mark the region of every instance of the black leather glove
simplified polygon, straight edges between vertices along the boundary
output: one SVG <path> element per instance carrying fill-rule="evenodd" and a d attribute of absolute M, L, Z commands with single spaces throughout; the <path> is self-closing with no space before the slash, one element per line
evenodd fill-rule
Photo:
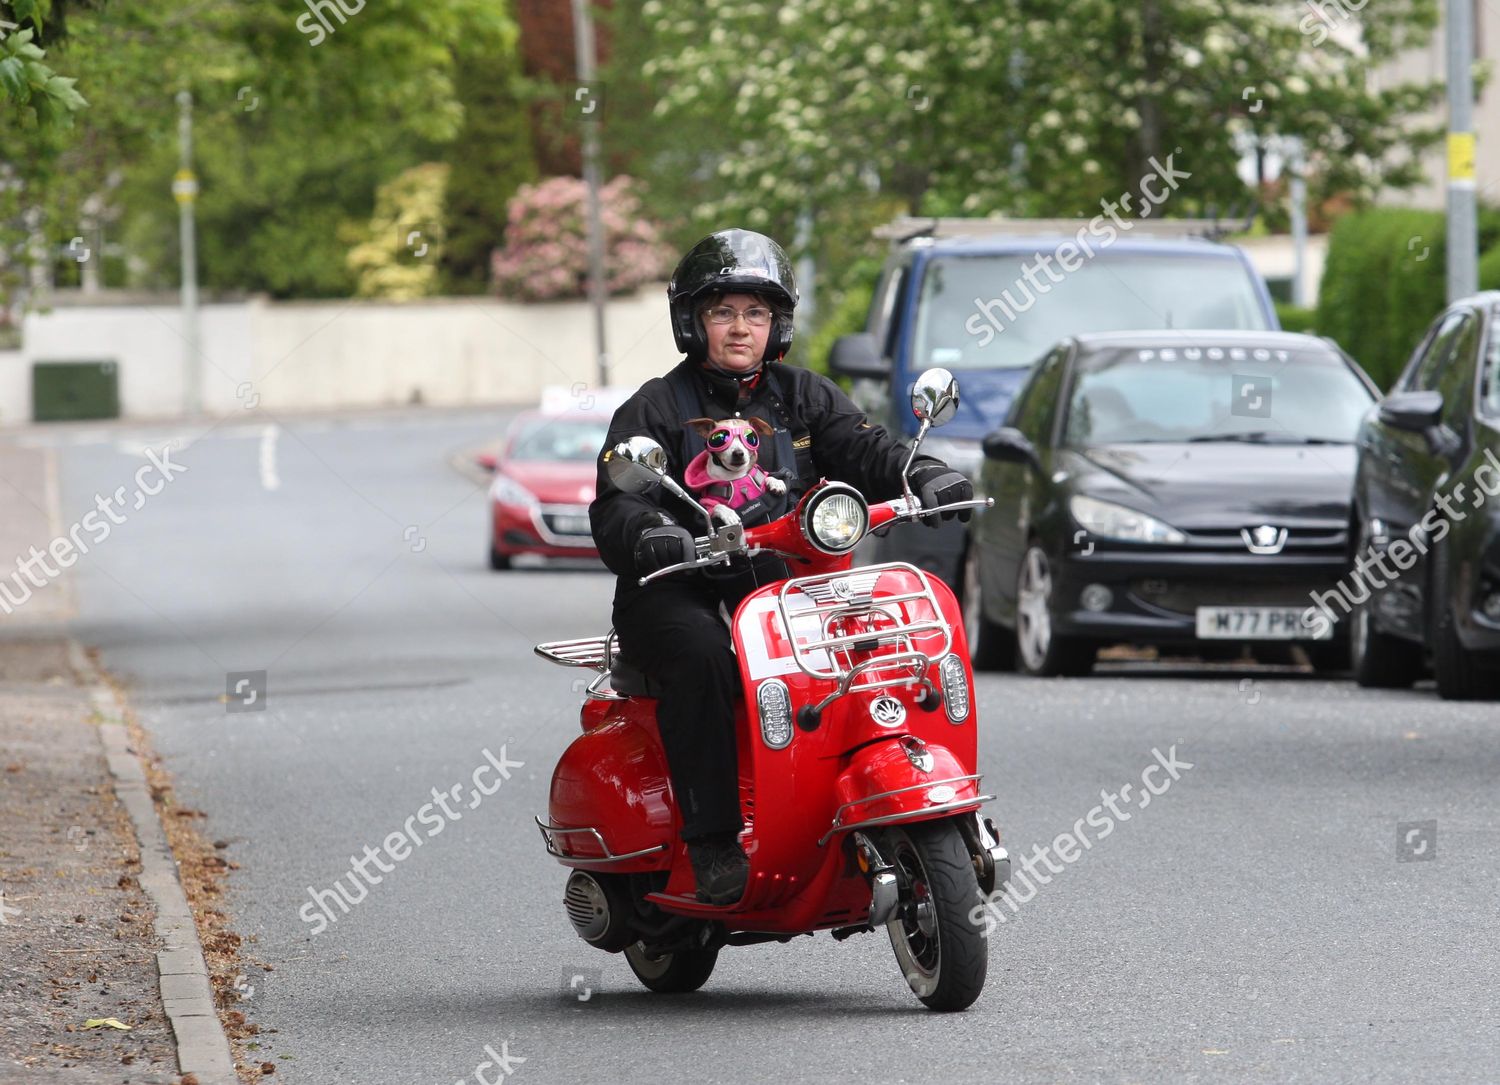
<path fill-rule="evenodd" d="M 688 530 L 675 524 L 650 528 L 638 538 L 634 551 L 634 560 L 640 575 L 646 575 L 665 567 L 691 560 L 696 556 L 695 538 Z"/>
<path fill-rule="evenodd" d="M 947 504 L 972 500 L 974 496 L 973 486 L 966 476 L 941 464 L 931 464 L 913 471 L 912 480 L 924 508 L 932 508 Z M 935 529 L 938 525 L 938 519 L 948 520 L 956 515 L 962 523 L 970 520 L 972 509 L 942 512 L 938 518 L 924 517 L 921 522 Z"/>

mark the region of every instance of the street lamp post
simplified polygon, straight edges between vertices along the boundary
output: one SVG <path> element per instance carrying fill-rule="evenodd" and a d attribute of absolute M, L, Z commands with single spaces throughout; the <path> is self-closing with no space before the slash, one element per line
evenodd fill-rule
<path fill-rule="evenodd" d="M 172 190 L 180 211 L 181 299 L 184 347 L 183 375 L 184 393 L 184 413 L 191 417 L 201 411 L 201 367 L 199 360 L 198 294 L 194 206 L 199 186 L 192 168 L 193 146 L 192 94 L 184 89 L 176 97 L 179 113 L 180 167 L 174 179 Z"/>
<path fill-rule="evenodd" d="M 588 289 L 594 316 L 597 378 L 600 388 L 609 384 L 609 368 L 605 324 L 606 287 L 605 276 L 605 248 L 600 200 L 599 129 L 602 100 L 595 85 L 595 42 L 589 0 L 572 0 L 578 87 L 571 108 L 578 108 L 581 97 L 588 97 L 587 105 L 582 110 L 582 162 L 584 179 L 587 187 L 589 268 Z"/>
<path fill-rule="evenodd" d="M 1449 116 L 1448 152 L 1447 290 L 1449 303 L 1477 291 L 1478 264 L 1476 211 L 1475 138 L 1473 127 L 1473 90 L 1471 66 L 1473 54 L 1472 0 L 1448 0 L 1446 17 L 1447 37 L 1447 73 Z"/>

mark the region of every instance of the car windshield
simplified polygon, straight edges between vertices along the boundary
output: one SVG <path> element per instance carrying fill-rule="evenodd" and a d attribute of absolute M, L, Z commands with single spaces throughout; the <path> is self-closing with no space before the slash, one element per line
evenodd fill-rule
<path fill-rule="evenodd" d="M 549 418 L 541 417 L 523 421 L 513 437 L 507 459 L 512 462 L 550 462 L 585 463 L 593 461 L 598 455 L 607 436 L 608 420 Z"/>
<path fill-rule="evenodd" d="M 1180 329 L 1266 330 L 1269 326 L 1252 274 L 1242 262 L 1222 254 L 1151 254 L 1100 251 L 1068 273 L 1059 266 L 1054 249 L 1044 249 L 1055 279 L 1048 276 L 1036 255 L 938 257 L 929 263 L 922 284 L 914 335 L 914 368 L 987 369 L 1027 367 L 1059 340 L 1076 334 L 1125 330 Z M 1064 250 L 1072 265 L 1079 254 Z"/>
<path fill-rule="evenodd" d="M 1340 356 L 1330 351 L 1204 345 L 1200 346 L 1112 349 L 1085 356 L 1076 364 L 1068 405 L 1064 442 L 1071 447 L 1147 442 L 1351 443 L 1374 396 Z"/>

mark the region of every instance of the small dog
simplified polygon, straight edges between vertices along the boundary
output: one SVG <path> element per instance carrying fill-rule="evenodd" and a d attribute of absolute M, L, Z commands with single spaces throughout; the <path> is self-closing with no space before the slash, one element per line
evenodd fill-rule
<path fill-rule="evenodd" d="M 705 439 L 707 447 L 688 464 L 685 473 L 686 485 L 717 520 L 726 525 L 738 520 L 738 510 L 768 492 L 779 495 L 786 492 L 786 483 L 758 467 L 758 448 L 761 438 L 773 435 L 772 427 L 759 417 L 747 419 L 730 418 L 718 421 L 707 418 L 691 419 L 686 425 Z"/>

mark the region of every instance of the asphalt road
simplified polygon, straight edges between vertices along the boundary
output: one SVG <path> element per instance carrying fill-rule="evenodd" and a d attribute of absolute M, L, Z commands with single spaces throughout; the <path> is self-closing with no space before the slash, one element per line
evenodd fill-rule
<path fill-rule="evenodd" d="M 1119 803 L 1132 816 L 1061 869 L 994 934 L 988 990 L 968 1014 L 928 1013 L 906 990 L 883 934 L 727 950 L 703 993 L 671 1000 L 641 990 L 622 959 L 593 952 L 574 936 L 559 903 L 565 871 L 545 855 L 531 816 L 544 811 L 550 767 L 576 730 L 575 675 L 532 657 L 535 642 L 604 631 L 612 582 L 601 571 L 487 571 L 483 491 L 446 464 L 450 453 L 496 434 L 501 414 L 415 413 L 334 423 L 231 421 L 171 457 L 188 468 L 75 567 L 80 635 L 126 680 L 184 799 L 207 813 L 206 832 L 232 842 L 231 908 L 248 954 L 276 970 L 252 973 L 248 1009 L 284 1082 L 460 1082 L 503 1044 L 517 1082 L 601 1080 L 766 1081 L 1493 1081 L 1500 1077 L 1500 787 L 1500 707 L 1445 705 L 1429 690 L 1383 695 L 1287 672 L 1116 667 L 1084 681 L 985 676 L 978 687 L 984 774 L 1013 855 L 1051 841 L 1171 749 L 1192 767 L 1145 808 Z M 315 936 L 298 910 L 422 807 L 499 752 L 525 765 L 387 874 L 359 905 Z M 146 464 L 142 450 L 192 430 L 59 431 L 64 522 L 71 523 Z M 228 714 L 222 700 L 229 672 L 267 671 L 263 711 Z M 1400 861 L 1397 823 L 1433 821 L 1436 837 L 1412 836 L 1415 861 Z M 575 974 L 592 993 L 586 1002 L 566 989 Z"/>

